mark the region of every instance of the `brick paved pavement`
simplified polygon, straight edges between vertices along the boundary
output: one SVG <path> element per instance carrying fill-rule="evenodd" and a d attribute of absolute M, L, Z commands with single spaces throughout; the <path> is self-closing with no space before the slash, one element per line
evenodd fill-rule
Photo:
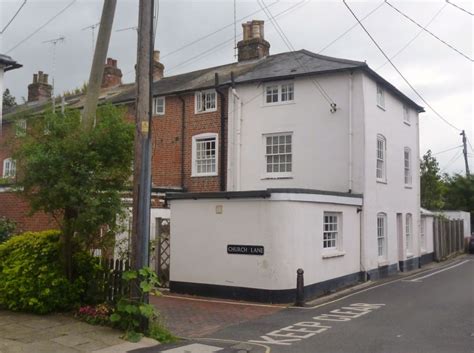
<path fill-rule="evenodd" d="M 170 294 L 165 294 L 159 297 L 150 296 L 150 303 L 154 304 L 161 314 L 163 321 L 167 328 L 177 336 L 193 338 L 204 337 L 222 328 L 255 319 L 272 314 L 284 308 L 284 306 L 255 304 L 240 302 L 213 300 L 189 296 Z"/>

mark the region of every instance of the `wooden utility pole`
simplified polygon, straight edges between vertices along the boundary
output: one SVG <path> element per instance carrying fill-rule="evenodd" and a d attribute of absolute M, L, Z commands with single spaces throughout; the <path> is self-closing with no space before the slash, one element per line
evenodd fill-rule
<path fill-rule="evenodd" d="M 102 12 L 98 36 L 91 69 L 84 108 L 82 118 L 82 124 L 84 128 L 88 129 L 92 128 L 95 119 L 103 72 L 109 44 L 117 0 L 104 0 L 104 4 Z"/>
<path fill-rule="evenodd" d="M 131 267 L 136 270 L 149 265 L 149 238 L 151 191 L 151 145 L 150 140 L 151 130 L 150 126 L 152 106 L 152 70 L 154 45 L 153 26 L 153 1 L 147 0 L 140 0 L 139 5 L 138 37 L 137 48 L 136 83 L 136 122 L 134 152 L 133 199 L 132 251 Z M 132 293 L 133 298 L 139 293 Z"/>
<path fill-rule="evenodd" d="M 463 152 L 465 164 L 465 168 L 466 176 L 469 177 L 470 173 L 468 161 L 467 150 L 467 141 L 466 137 L 465 132 L 463 129 L 462 132 L 459 134 L 462 136 L 463 148 Z"/>

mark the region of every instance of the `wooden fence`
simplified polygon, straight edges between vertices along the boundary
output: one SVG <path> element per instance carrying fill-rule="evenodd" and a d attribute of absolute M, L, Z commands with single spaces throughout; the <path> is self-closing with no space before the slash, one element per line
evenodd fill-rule
<path fill-rule="evenodd" d="M 434 251 L 434 259 L 439 262 L 457 253 L 464 251 L 464 227 L 463 220 L 451 220 L 441 217 L 435 217 L 433 223 Z"/>
<path fill-rule="evenodd" d="M 111 259 L 102 260 L 103 276 L 101 283 L 103 283 L 102 294 L 104 301 L 111 302 L 115 302 L 122 296 L 128 294 L 128 287 L 122 277 L 123 272 L 129 270 L 129 262 L 126 260 Z"/>

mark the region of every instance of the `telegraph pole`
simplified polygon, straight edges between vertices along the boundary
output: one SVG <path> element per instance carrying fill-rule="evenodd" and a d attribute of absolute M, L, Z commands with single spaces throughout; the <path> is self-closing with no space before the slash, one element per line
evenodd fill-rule
<path fill-rule="evenodd" d="M 466 176 L 468 177 L 470 176 L 470 172 L 469 168 L 467 152 L 467 140 L 465 132 L 465 130 L 461 130 L 463 131 L 459 134 L 462 136 L 463 148 L 463 153 L 464 157 L 465 165 Z"/>
<path fill-rule="evenodd" d="M 98 101 L 103 74 L 104 67 L 108 49 L 117 0 L 104 0 L 104 4 L 102 12 L 99 30 L 91 69 L 85 103 L 82 118 L 83 127 L 87 129 L 92 128 L 95 119 Z"/>
<path fill-rule="evenodd" d="M 136 270 L 149 265 L 149 237 L 151 190 L 151 145 L 150 140 L 151 130 L 152 94 L 152 71 L 154 43 L 153 28 L 153 1 L 147 0 L 140 0 L 139 5 L 138 37 L 137 48 L 136 83 L 136 120 L 134 154 L 133 197 L 133 213 L 131 261 L 131 268 Z M 137 291 L 131 291 L 132 299 L 138 295 Z"/>

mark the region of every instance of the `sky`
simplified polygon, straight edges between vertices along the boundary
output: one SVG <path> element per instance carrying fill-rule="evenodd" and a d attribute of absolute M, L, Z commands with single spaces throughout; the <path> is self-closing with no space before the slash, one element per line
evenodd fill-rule
<path fill-rule="evenodd" d="M 420 105 L 425 107 L 426 113 L 420 114 L 420 151 L 422 155 L 430 148 L 439 162 L 442 172 L 464 173 L 464 163 L 459 146 L 462 142 L 459 129 L 464 129 L 470 142 L 474 146 L 474 125 L 473 112 L 474 90 L 473 62 L 441 42 L 442 40 L 470 58 L 474 58 L 474 17 L 443 0 L 433 1 L 388 1 L 394 6 L 437 36 L 440 41 L 418 27 L 381 0 L 367 1 L 347 0 L 348 4 L 360 19 L 372 12 L 362 23 L 410 83 L 439 114 L 458 129 L 452 128 L 441 120 L 411 89 L 383 56 L 359 25 L 341 36 L 357 22 L 341 0 L 326 1 L 312 0 L 264 0 L 273 15 L 284 13 L 276 18 L 295 50 L 304 49 L 330 56 L 363 61 Z M 19 14 L 0 37 L 0 53 L 9 55 L 22 64 L 23 68 L 6 73 L 4 85 L 21 103 L 34 73 L 40 70 L 54 76 L 56 94 L 79 87 L 88 79 L 92 59 L 93 33 L 89 26 L 99 23 L 103 0 L 28 0 Z M 158 0 L 159 12 L 155 48 L 161 51 L 166 76 L 182 73 L 235 61 L 234 54 L 234 0 Z M 115 58 L 124 75 L 124 83 L 134 81 L 134 66 L 136 59 L 136 30 L 127 28 L 138 26 L 138 0 L 118 0 L 108 56 Z M 265 20 L 265 38 L 271 43 L 270 54 L 290 51 L 255 0 L 236 0 L 237 40 L 241 37 L 241 23 L 251 19 Z M 13 16 L 24 0 L 0 0 L 0 31 Z M 449 0 L 467 11 L 474 13 L 474 1 Z M 36 31 L 52 17 L 71 3 L 70 7 L 42 29 Z M 468 145 L 470 167 L 474 170 L 474 149 Z M 66 38 L 55 46 L 48 41 L 60 37 Z M 33 36 L 17 46 L 23 40 L 35 31 Z"/>

